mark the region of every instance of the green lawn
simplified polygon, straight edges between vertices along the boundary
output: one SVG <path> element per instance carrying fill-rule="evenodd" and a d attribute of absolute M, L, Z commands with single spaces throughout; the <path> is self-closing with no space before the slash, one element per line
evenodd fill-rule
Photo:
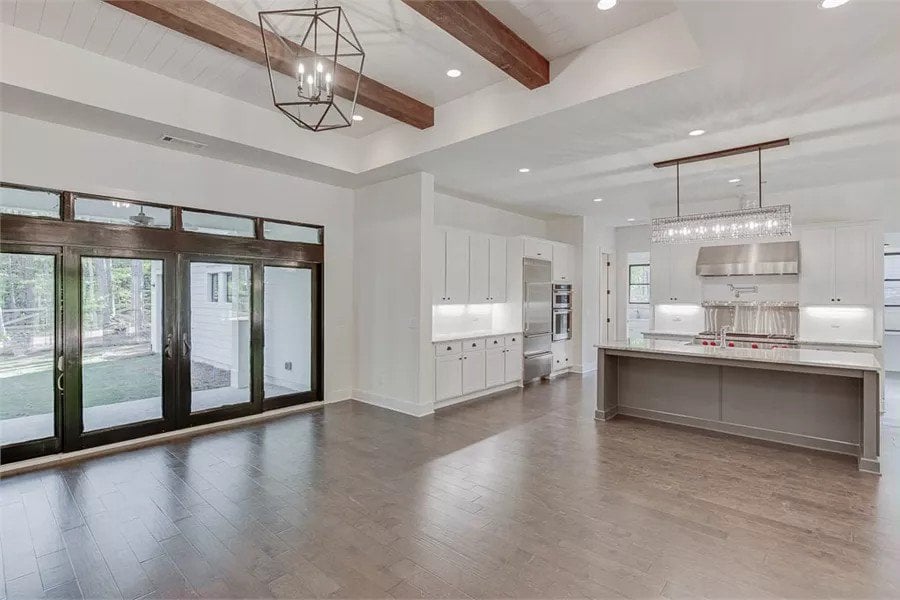
<path fill-rule="evenodd" d="M 161 358 L 159 354 L 147 354 L 85 363 L 83 377 L 83 395 L 85 408 L 133 400 L 161 396 Z M 50 369 L 0 378 L 0 416 L 3 420 L 52 412 L 53 406 L 53 375 Z M 212 389 L 228 385 L 229 375 L 226 371 L 202 364 L 194 363 L 192 370 L 193 389 Z"/>

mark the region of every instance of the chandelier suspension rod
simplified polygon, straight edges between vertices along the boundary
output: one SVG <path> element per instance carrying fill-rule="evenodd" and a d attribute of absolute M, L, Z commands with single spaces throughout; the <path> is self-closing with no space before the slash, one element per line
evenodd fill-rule
<path fill-rule="evenodd" d="M 759 208 L 762 208 L 762 179 L 761 160 L 761 156 L 762 148 L 761 147 L 757 149 L 758 157 L 758 194 Z"/>
<path fill-rule="evenodd" d="M 676 216 L 680 217 L 680 161 L 676 165 Z"/>

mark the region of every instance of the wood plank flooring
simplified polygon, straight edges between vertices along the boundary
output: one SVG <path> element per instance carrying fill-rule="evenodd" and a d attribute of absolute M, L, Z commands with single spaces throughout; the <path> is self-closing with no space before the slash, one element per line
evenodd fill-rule
<path fill-rule="evenodd" d="M 438 412 L 434 417 L 416 419 L 355 402 L 346 402 L 256 425 L 0 480 L 0 553 L 4 598 L 680 598 L 900 598 L 900 453 L 897 427 L 883 429 L 883 478 L 857 473 L 853 459 L 765 444 L 628 419 L 599 423 L 593 420 L 594 379 L 572 376 Z"/>

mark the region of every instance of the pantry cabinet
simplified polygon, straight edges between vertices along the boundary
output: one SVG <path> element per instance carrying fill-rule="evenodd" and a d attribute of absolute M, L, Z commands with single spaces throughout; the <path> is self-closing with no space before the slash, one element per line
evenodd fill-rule
<path fill-rule="evenodd" d="M 801 262 L 799 279 L 800 285 L 800 302 L 804 305 L 872 305 L 874 254 L 871 228 L 863 223 L 851 225 L 821 226 L 802 229 L 800 236 L 800 248 Z"/>

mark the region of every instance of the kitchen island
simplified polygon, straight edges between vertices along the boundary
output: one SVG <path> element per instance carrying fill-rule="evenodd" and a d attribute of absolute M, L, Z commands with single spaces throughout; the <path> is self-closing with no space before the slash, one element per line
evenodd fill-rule
<path fill-rule="evenodd" d="M 598 345 L 597 420 L 609 420 L 620 414 L 855 456 L 860 470 L 879 474 L 880 415 L 879 410 L 880 365 L 872 354 L 802 349 L 777 349 L 771 350 L 701 346 L 668 340 L 615 341 Z"/>

